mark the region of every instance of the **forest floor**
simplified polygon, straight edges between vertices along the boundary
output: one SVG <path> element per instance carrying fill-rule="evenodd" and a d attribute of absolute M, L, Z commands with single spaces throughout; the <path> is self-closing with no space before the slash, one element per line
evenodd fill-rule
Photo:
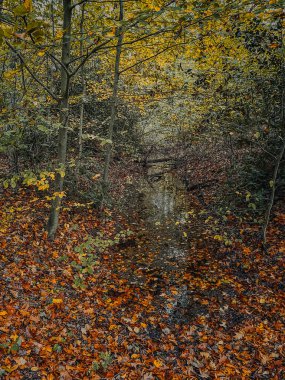
<path fill-rule="evenodd" d="M 131 238 L 96 255 L 92 263 L 83 264 L 82 260 L 91 256 L 83 252 L 80 259 L 78 248 L 86 236 L 101 231 L 107 239 L 112 240 L 117 232 L 129 227 L 119 216 L 110 212 L 100 219 L 94 209 L 81 208 L 73 202 L 67 203 L 62 215 L 60 231 L 53 242 L 48 241 L 44 227 L 49 204 L 27 189 L 14 194 L 6 190 L 0 202 L 0 274 L 1 293 L 0 316 L 0 379 L 64 379 L 125 379 L 129 380 L 172 379 L 256 379 L 285 380 L 284 347 L 285 312 L 284 307 L 285 283 L 284 264 L 285 242 L 283 238 L 285 229 L 285 214 L 276 213 L 269 231 L 270 248 L 267 253 L 246 243 L 225 247 L 219 245 L 189 246 L 187 257 L 166 258 L 170 262 L 160 266 L 159 254 L 169 245 L 168 237 L 160 234 L 160 230 L 144 230 Z M 90 266 L 94 267 L 94 273 L 87 273 Z M 252 234 L 249 226 L 246 235 Z"/>

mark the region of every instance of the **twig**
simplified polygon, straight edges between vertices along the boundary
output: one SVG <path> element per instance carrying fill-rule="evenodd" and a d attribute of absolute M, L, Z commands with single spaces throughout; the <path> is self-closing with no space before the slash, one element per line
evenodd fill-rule
<path fill-rule="evenodd" d="M 276 189 L 276 183 L 277 181 L 280 164 L 284 155 L 285 151 L 285 143 L 284 141 L 278 156 L 274 171 L 272 182 L 272 189 L 268 206 L 265 217 L 265 222 L 263 228 L 263 244 L 265 248 L 267 241 L 267 229 L 269 224 L 272 208 L 274 204 Z"/>
<path fill-rule="evenodd" d="M 29 73 L 34 80 L 43 88 L 44 88 L 47 93 L 54 99 L 58 101 L 59 101 L 59 99 L 43 82 L 34 74 L 32 70 L 26 63 L 23 57 L 19 51 L 17 50 L 6 40 L 7 41 L 5 41 L 8 47 L 17 55 L 21 62 L 23 66 Z"/>

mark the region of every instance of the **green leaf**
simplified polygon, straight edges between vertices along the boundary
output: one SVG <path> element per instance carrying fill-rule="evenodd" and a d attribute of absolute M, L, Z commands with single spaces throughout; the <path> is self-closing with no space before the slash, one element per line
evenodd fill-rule
<path fill-rule="evenodd" d="M 50 131 L 49 128 L 48 128 L 43 125 L 38 125 L 37 128 L 38 130 L 44 132 L 44 133 L 48 133 Z"/>
<path fill-rule="evenodd" d="M 16 187 L 17 183 L 15 179 L 13 177 L 10 182 L 12 188 L 14 189 Z"/>
<path fill-rule="evenodd" d="M 6 371 L 4 369 L 0 368 L 0 377 L 5 375 L 6 373 Z"/>
<path fill-rule="evenodd" d="M 249 203 L 249 207 L 255 210 L 256 210 L 256 205 L 253 203 Z"/>
<path fill-rule="evenodd" d="M 10 348 L 10 351 L 14 352 L 18 352 L 20 347 L 16 341 L 15 344 L 14 342 Z"/>
<path fill-rule="evenodd" d="M 62 349 L 61 345 L 60 345 L 56 343 L 53 347 L 53 351 L 59 353 L 63 352 L 62 351 Z"/>

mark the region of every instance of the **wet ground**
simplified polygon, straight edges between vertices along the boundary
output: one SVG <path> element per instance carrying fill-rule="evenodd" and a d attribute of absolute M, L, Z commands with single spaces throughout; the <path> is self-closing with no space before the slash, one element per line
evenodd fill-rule
<path fill-rule="evenodd" d="M 193 253 L 192 248 L 200 237 L 200 232 L 197 227 L 193 234 L 193 230 L 190 236 L 186 236 L 181 227 L 187 219 L 187 214 L 190 208 L 189 197 L 183 184 L 176 176 L 172 168 L 173 164 L 170 162 L 150 165 L 141 181 L 136 184 L 136 195 L 132 195 L 136 202 L 137 212 L 140 217 L 139 222 L 134 222 L 135 229 L 139 229 L 140 237 L 135 244 L 123 249 L 119 253 L 123 277 L 131 284 L 151 291 L 154 295 L 156 304 L 170 322 L 184 321 L 207 311 L 205 307 L 191 298 L 191 292 L 183 280 L 189 272 L 193 274 L 201 264 L 208 266 L 203 260 L 193 267 Z"/>

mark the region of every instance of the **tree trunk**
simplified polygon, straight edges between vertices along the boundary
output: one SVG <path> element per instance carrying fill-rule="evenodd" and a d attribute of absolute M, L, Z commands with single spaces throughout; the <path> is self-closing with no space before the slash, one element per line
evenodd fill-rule
<path fill-rule="evenodd" d="M 57 229 L 58 225 L 61 202 L 61 193 L 63 190 L 66 160 L 67 146 L 67 135 L 69 115 L 69 91 L 70 77 L 67 72 L 70 59 L 71 42 L 71 38 L 72 0 L 63 0 L 63 28 L 61 68 L 61 87 L 59 107 L 60 111 L 60 122 L 61 126 L 59 130 L 58 141 L 58 164 L 55 182 L 55 196 L 51 206 L 50 214 L 48 224 L 48 235 L 50 239 L 53 239 Z"/>
<path fill-rule="evenodd" d="M 266 211 L 264 223 L 263 228 L 263 245 L 266 251 L 267 239 L 267 230 L 269 225 L 272 209 L 274 205 L 275 199 L 276 188 L 278 179 L 278 175 L 281 163 L 285 153 L 285 136 L 284 132 L 285 128 L 285 90 L 284 86 L 285 80 L 285 69 L 283 75 L 282 87 L 281 92 L 281 124 L 283 135 L 283 140 L 282 145 L 277 158 L 275 166 L 271 183 L 272 188 L 268 206 Z"/>
<path fill-rule="evenodd" d="M 86 85 L 84 71 L 84 66 L 82 66 L 80 70 L 81 81 L 82 89 L 82 97 L 80 107 L 80 118 L 78 136 L 78 157 L 75 170 L 76 188 L 78 191 L 79 181 L 79 176 L 81 163 L 82 151 L 83 147 L 82 138 L 83 130 L 84 116 L 84 112 L 86 93 Z M 80 24 L 80 33 L 81 37 L 80 44 L 80 55 L 83 56 L 83 49 L 84 27 L 85 6 L 85 2 L 82 7 L 81 19 Z"/>
<path fill-rule="evenodd" d="M 108 182 L 109 168 L 110 164 L 113 145 L 113 135 L 115 123 L 116 116 L 117 102 L 118 90 L 120 71 L 119 72 L 122 46 L 123 38 L 122 26 L 119 26 L 116 31 L 117 37 L 118 37 L 116 49 L 116 53 L 114 73 L 113 92 L 112 96 L 111 113 L 108 134 L 108 138 L 110 141 L 107 146 L 106 151 L 104 168 L 102 184 L 102 193 L 101 208 L 104 204 L 104 200 L 108 187 Z M 124 13 L 123 0 L 120 0 L 120 10 L 119 21 L 123 21 L 124 17 Z"/>

